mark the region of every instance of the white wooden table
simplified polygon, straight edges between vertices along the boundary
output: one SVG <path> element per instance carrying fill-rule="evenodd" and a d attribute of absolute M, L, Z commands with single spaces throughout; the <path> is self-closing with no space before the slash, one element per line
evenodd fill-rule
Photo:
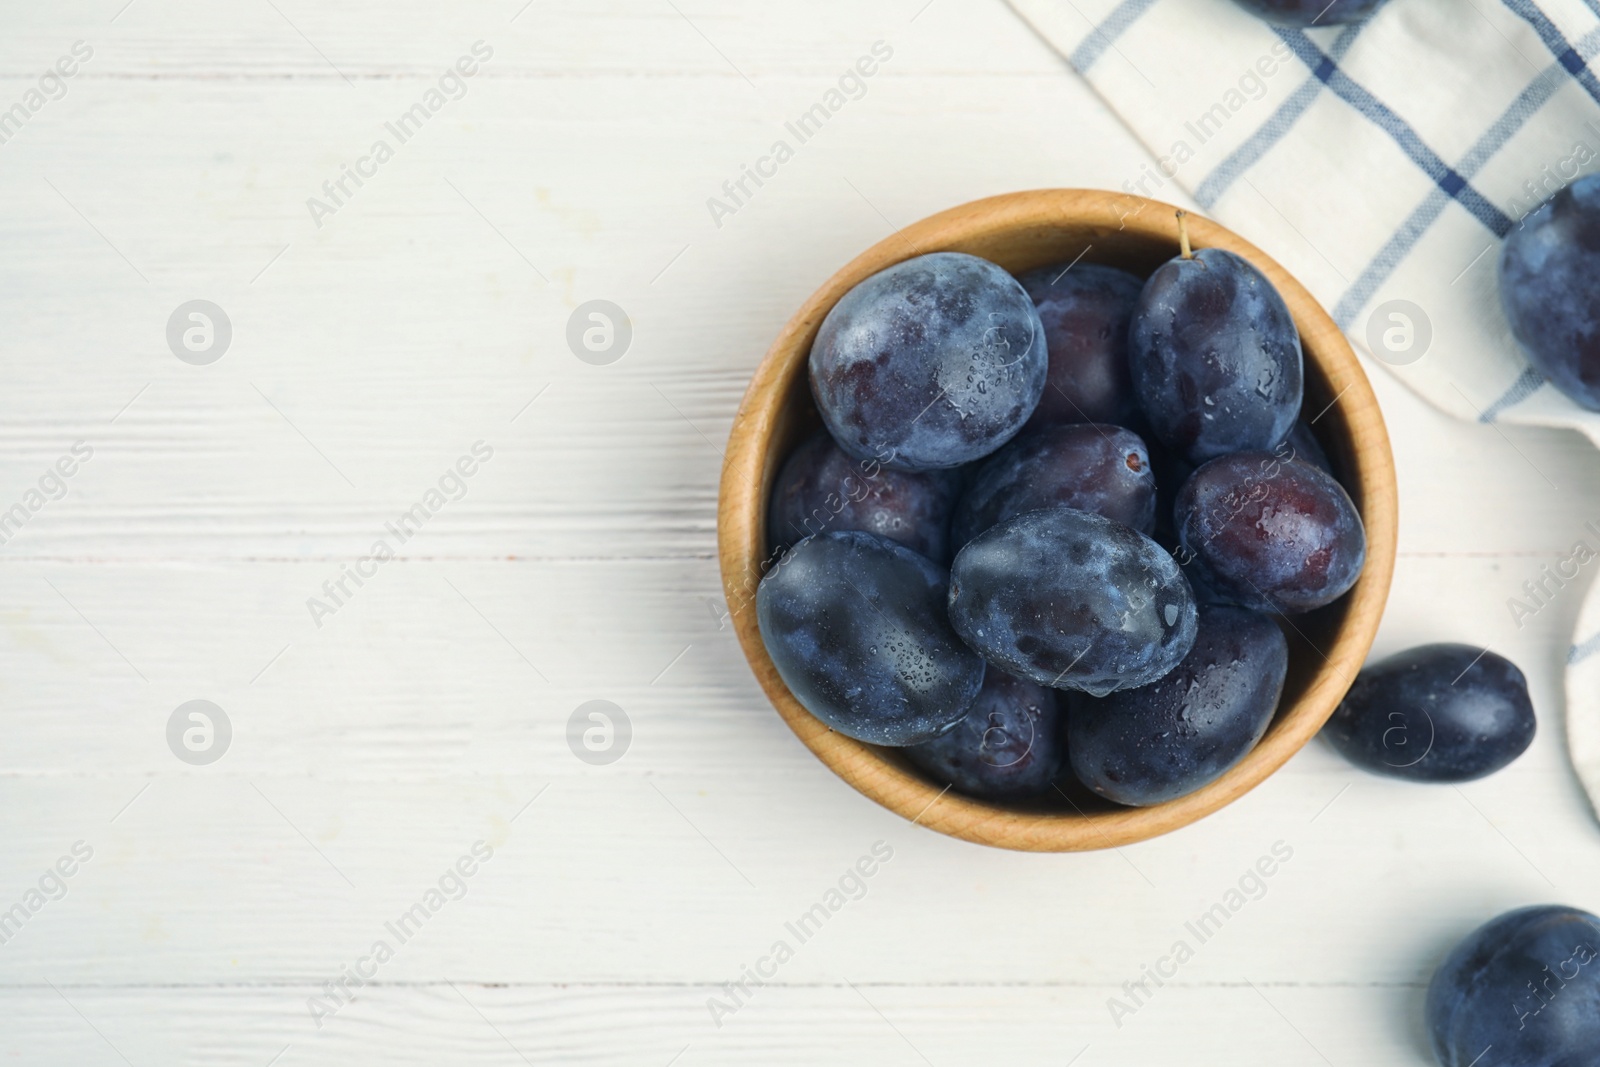
<path fill-rule="evenodd" d="M 1419 1017 L 1424 982 L 1454 939 L 1501 909 L 1542 900 L 1600 908 L 1600 833 L 1565 762 L 1559 672 L 1581 591 L 1570 590 L 1518 630 L 1504 603 L 1600 514 L 1600 466 L 1578 437 L 1456 424 L 1375 371 L 1403 486 L 1401 561 L 1379 652 L 1438 638 L 1490 643 L 1527 670 L 1542 721 L 1533 749 L 1505 773 L 1460 789 L 1411 787 L 1361 774 L 1316 743 L 1250 796 L 1186 832 L 1117 852 L 1046 857 L 984 850 L 909 825 L 855 794 L 807 754 L 761 697 L 721 615 L 713 523 L 720 448 L 749 372 L 786 316 L 835 267 L 897 226 L 982 194 L 1053 185 L 1118 187 L 1148 159 L 1106 109 L 996 0 L 768 5 L 749 0 L 485 0 L 456 4 L 284 0 L 10 0 L 0 33 L 0 109 L 23 103 L 0 150 L 0 511 L 21 505 L 0 549 L 0 910 L 21 905 L 0 949 L 0 1064 L 987 1064 L 1408 1065 L 1428 1062 Z M 730 215 L 707 207 L 879 40 L 893 57 Z M 625 308 L 634 336 L 620 361 L 585 363 L 566 343 L 569 315 L 596 298 Z M 632 728 L 623 758 L 593 766 L 568 747 L 568 718 L 591 699 L 622 707 Z M 168 720 L 188 700 L 213 701 L 232 728 L 222 759 L 191 765 L 168 747 Z M 222 308 L 232 339 L 213 363 L 181 361 L 167 341 L 168 318 L 193 299 Z M 1186 930 L 1277 844 L 1293 856 L 1203 945 Z M 786 930 L 878 844 L 893 856 L 803 945 Z M 725 990 L 783 938 L 795 950 L 749 998 Z M 1147 996 L 1132 986 L 1182 938 L 1195 953 Z M 492 53 L 427 109 L 429 89 L 480 40 Z M 493 454 L 457 482 L 448 472 L 479 443 Z M 387 526 L 421 502 L 420 530 L 403 541 Z M 39 79 L 82 40 L 72 78 Z M 406 139 L 386 128 L 422 102 Z M 397 558 L 364 563 L 382 540 Z"/>

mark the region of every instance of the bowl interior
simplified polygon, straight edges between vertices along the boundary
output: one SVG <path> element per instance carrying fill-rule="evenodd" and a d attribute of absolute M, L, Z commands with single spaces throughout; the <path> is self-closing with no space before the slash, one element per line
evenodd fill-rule
<path fill-rule="evenodd" d="M 1146 276 L 1179 251 L 1174 207 L 1119 194 L 1054 189 L 981 201 L 921 222 L 870 250 L 835 275 L 790 322 L 759 369 L 734 426 L 724 475 L 719 534 L 731 614 L 748 658 L 779 712 L 824 761 L 864 793 L 925 825 L 974 841 L 1017 848 L 1063 850 L 1108 847 L 1172 830 L 1222 806 L 1264 779 L 1319 729 L 1355 677 L 1376 630 L 1392 567 L 1394 547 L 1394 479 L 1386 432 L 1367 381 L 1347 343 L 1317 303 L 1273 261 L 1216 224 L 1190 215 L 1189 230 L 1194 247 L 1227 247 L 1262 269 L 1284 295 L 1300 331 L 1306 361 L 1303 415 L 1360 512 L 1368 534 L 1368 564 L 1355 589 L 1332 605 L 1308 614 L 1278 618 L 1290 644 L 1290 670 L 1277 714 L 1261 743 L 1226 775 L 1193 794 L 1158 806 L 1132 809 L 1113 805 L 1078 786 L 1028 805 L 999 805 L 950 794 L 922 778 L 899 751 L 856 742 L 828 730 L 794 701 L 764 652 L 754 618 L 753 587 L 767 566 L 766 504 L 774 478 L 788 454 L 820 425 L 805 373 L 810 346 L 827 311 L 851 285 L 895 262 L 932 251 L 957 251 L 985 257 L 1015 273 L 1049 265 L 1094 262 Z"/>

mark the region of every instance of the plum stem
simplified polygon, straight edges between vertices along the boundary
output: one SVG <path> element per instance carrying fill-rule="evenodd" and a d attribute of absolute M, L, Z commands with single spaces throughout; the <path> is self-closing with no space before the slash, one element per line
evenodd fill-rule
<path fill-rule="evenodd" d="M 1181 258 L 1188 260 L 1194 258 L 1189 239 L 1186 220 L 1187 212 L 1182 210 L 1177 210 L 1176 215 L 1181 253 Z"/>

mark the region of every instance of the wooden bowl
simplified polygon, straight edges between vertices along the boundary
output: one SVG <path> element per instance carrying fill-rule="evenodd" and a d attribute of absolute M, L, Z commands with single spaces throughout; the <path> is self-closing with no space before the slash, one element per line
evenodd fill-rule
<path fill-rule="evenodd" d="M 1015 273 L 1081 258 L 1146 275 L 1179 251 L 1174 207 L 1135 196 L 1095 190 L 1038 190 L 984 199 L 939 213 L 881 241 L 828 279 L 785 326 L 756 371 L 733 423 L 721 479 L 718 524 L 721 571 L 733 624 L 751 668 L 780 715 L 817 757 L 857 790 L 905 818 L 962 839 L 998 847 L 1040 851 L 1090 850 L 1124 845 L 1173 831 L 1218 810 L 1264 780 L 1317 733 L 1353 682 L 1376 633 L 1389 589 L 1396 549 L 1396 483 L 1387 432 L 1369 383 L 1345 339 L 1328 315 L 1293 277 L 1259 250 L 1216 223 L 1191 215 L 1188 227 L 1193 247 L 1219 247 L 1246 257 L 1274 283 L 1293 314 L 1306 355 L 1304 415 L 1363 517 L 1369 549 L 1365 569 L 1354 588 L 1332 606 L 1282 620 L 1291 645 L 1289 674 L 1277 714 L 1262 741 L 1231 770 L 1198 791 L 1156 806 L 1119 808 L 1080 789 L 1030 805 L 1002 805 L 971 799 L 930 783 L 895 750 L 873 746 L 836 733 L 805 710 L 785 686 L 764 647 L 756 621 L 755 589 L 767 565 L 766 507 L 774 478 L 793 447 L 820 424 L 806 377 L 809 351 L 822 320 L 842 295 L 868 276 L 919 253 L 957 251 L 984 257 Z"/>

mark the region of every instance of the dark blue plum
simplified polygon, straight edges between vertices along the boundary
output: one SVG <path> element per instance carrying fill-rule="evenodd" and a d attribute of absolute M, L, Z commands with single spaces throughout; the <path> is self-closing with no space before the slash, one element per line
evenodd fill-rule
<path fill-rule="evenodd" d="M 1178 543 L 1174 517 L 1177 495 L 1196 469 L 1195 465 L 1158 443 L 1150 445 L 1151 462 L 1157 483 L 1157 508 L 1154 538 L 1165 547 L 1175 549 Z M 1296 427 L 1285 441 L 1271 451 L 1279 459 L 1301 459 L 1332 475 L 1331 463 L 1304 422 L 1297 422 Z M 1196 571 L 1191 567 L 1185 570 L 1194 586 Z M 1198 584 L 1195 590 L 1198 596 L 1203 591 Z M 1228 602 L 1224 597 L 1215 602 Z"/>
<path fill-rule="evenodd" d="M 1302 460 L 1281 458 L 1271 452 L 1242 452 L 1210 461 L 1195 471 L 1178 495 L 1175 507 L 1180 555 L 1196 584 L 1226 601 L 1261 610 L 1299 614 L 1331 603 L 1355 585 L 1365 563 L 1366 546 L 1363 522 L 1350 499 L 1334 477 Z"/>
<path fill-rule="evenodd" d="M 1057 692 L 991 668 L 986 673 L 983 687 L 971 709 L 955 728 L 932 740 L 906 749 L 909 759 L 940 785 L 950 785 L 956 791 L 984 800 L 1018 800 L 1036 796 L 1048 791 L 1064 767 L 1065 759 Z"/>
<path fill-rule="evenodd" d="M 1148 534 L 1153 529 L 1156 504 L 1156 486 L 1146 445 L 1134 432 L 1110 425 L 1078 424 L 1031 428 L 982 464 L 955 509 L 951 532 L 956 549 L 1001 520 L 1029 511 L 1065 505 L 1101 515 Z"/>
<path fill-rule="evenodd" d="M 781 551 L 804 537 L 830 530 L 861 530 L 892 539 L 943 565 L 949 561 L 949 521 L 960 481 L 953 471 L 912 472 L 889 470 L 874 460 L 855 460 L 844 454 L 824 430 L 801 445 L 785 463 L 772 489 L 768 531 L 772 550 Z"/>
<path fill-rule="evenodd" d="M 1206 247 L 1189 258 L 1178 257 L 1159 267 L 1146 283 L 1130 325 L 1129 354 L 1132 379 L 1143 412 L 1157 437 L 1196 464 L 1231 452 L 1272 449 L 1292 431 L 1302 405 L 1303 371 L 1300 339 L 1287 306 L 1267 278 L 1243 258 L 1225 250 Z"/>
<path fill-rule="evenodd" d="M 1572 183 L 1531 214 L 1505 238 L 1499 261 L 1500 298 L 1513 332 L 1533 366 L 1578 405 L 1600 412 L 1600 175 L 1588 175 Z"/>
<path fill-rule="evenodd" d="M 1257 745 L 1274 716 L 1288 670 L 1288 644 L 1273 620 L 1249 609 L 1208 605 L 1199 610 L 1197 637 L 1190 652 L 1174 670 L 1154 683 L 1097 699 L 1077 694 L 1069 698 L 1067 744 L 1074 773 L 1090 790 L 1121 805 L 1141 806 L 1158 804 L 1192 792 L 1218 778 Z"/>
<path fill-rule="evenodd" d="M 1463 782 L 1486 776 L 1510 764 L 1528 748 L 1536 734 L 1536 719 L 1523 673 L 1510 661 L 1494 653 L 1466 644 L 1441 643 L 1416 647 L 1364 668 L 1322 732 L 1348 760 L 1368 770 L 1409 780 L 1431 782 Z"/>
<path fill-rule="evenodd" d="M 980 534 L 959 551 L 950 571 L 949 616 L 956 633 L 992 664 L 1042 685 L 1101 695 L 1154 682 L 1178 664 L 1195 641 L 1196 611 L 1192 592 L 1174 560 L 1151 539 L 1125 525 L 1088 512 L 1060 507 L 1017 515 Z"/>
<path fill-rule="evenodd" d="M 1019 280 L 1036 305 L 1044 330 L 1048 354 L 1047 384 L 1029 425 L 1064 423 L 1109 423 L 1124 426 L 1139 413 L 1126 357 L 1129 322 L 1144 281 L 1122 270 L 1094 264 L 1056 265 L 1022 275 Z"/>
<path fill-rule="evenodd" d="M 1297 422 L 1285 440 L 1283 444 L 1273 450 L 1276 455 L 1285 458 L 1295 458 L 1311 464 L 1329 474 L 1336 476 L 1331 463 L 1321 445 L 1308 425 L 1303 420 Z"/>
<path fill-rule="evenodd" d="M 1442 1067 L 1600 1067 L 1600 917 L 1566 906 L 1544 905 L 1518 909 L 1502 915 L 1474 931 L 1449 954 L 1428 985 L 1425 1014 L 1434 1054 Z"/>
<path fill-rule="evenodd" d="M 871 533 L 840 530 L 799 541 L 763 578 L 757 590 L 757 619 L 765 647 L 785 684 L 806 709 L 837 732 L 870 743 L 903 747 L 929 740 L 956 725 L 967 712 L 982 685 L 985 665 L 955 634 L 946 619 L 947 571 L 900 544 Z"/>
<path fill-rule="evenodd" d="M 1351 24 L 1364 21 L 1376 12 L 1388 0 L 1237 0 L 1243 8 L 1269 22 L 1285 27 L 1306 28 Z"/>
<path fill-rule="evenodd" d="M 1036 310 L 1022 286 L 999 266 L 977 257 L 956 253 L 934 253 L 910 259 L 871 276 L 846 293 L 825 317 L 808 358 L 811 388 L 824 423 L 845 453 L 857 459 L 876 459 L 890 467 L 906 470 L 949 469 L 988 455 L 1015 436 L 1039 403 L 1047 372 L 1046 338 Z"/>

